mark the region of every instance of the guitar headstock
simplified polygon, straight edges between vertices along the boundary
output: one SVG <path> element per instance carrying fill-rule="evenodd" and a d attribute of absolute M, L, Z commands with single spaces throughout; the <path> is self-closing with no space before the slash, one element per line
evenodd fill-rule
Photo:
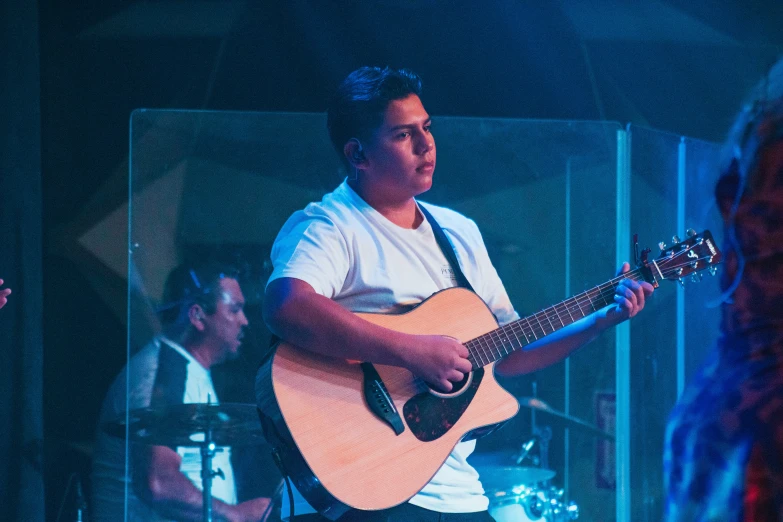
<path fill-rule="evenodd" d="M 697 234 L 692 228 L 687 231 L 688 238 L 682 242 L 676 235 L 672 240 L 676 243 L 668 247 L 662 243 L 658 243 L 661 250 L 660 256 L 654 260 L 647 262 L 647 266 L 651 271 L 654 278 L 659 279 L 678 280 L 682 285 L 685 277 L 690 276 L 694 282 L 701 280 L 701 271 L 708 269 L 711 275 L 715 275 L 718 265 L 722 260 L 722 254 L 718 248 L 709 230 Z"/>

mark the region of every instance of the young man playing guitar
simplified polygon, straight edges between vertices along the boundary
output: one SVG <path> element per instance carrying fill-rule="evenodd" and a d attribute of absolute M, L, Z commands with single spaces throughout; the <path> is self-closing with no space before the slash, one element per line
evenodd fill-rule
<path fill-rule="evenodd" d="M 328 110 L 328 127 L 331 140 L 352 174 L 336 190 L 292 215 L 280 231 L 272 250 L 273 273 L 266 289 L 264 318 L 272 332 L 299 349 L 336 358 L 403 367 L 438 391 L 448 392 L 474 368 L 465 345 L 450 336 L 402 333 L 367 321 L 353 312 L 401 313 L 441 290 L 457 286 L 471 286 L 502 325 L 518 318 L 490 260 L 476 223 L 454 211 L 415 200 L 432 186 L 436 162 L 436 149 L 429 116 L 420 101 L 421 79 L 411 71 L 363 67 L 350 74 L 341 84 Z M 459 442 L 431 480 L 405 504 L 377 511 L 348 511 L 340 521 L 492 521 L 477 473 L 465 460 L 475 448 L 475 440 Z M 560 361 L 610 327 L 638 314 L 654 287 L 625 278 L 618 284 L 611 304 L 505 358 L 495 368 L 506 376 L 534 371 Z M 326 520 L 294 491 L 296 520 Z M 458 259 L 459 267 L 454 267 L 436 239 L 440 225 Z M 288 510 L 288 499 L 283 500 L 284 518 Z M 432 224 L 428 212 L 438 224 Z"/>

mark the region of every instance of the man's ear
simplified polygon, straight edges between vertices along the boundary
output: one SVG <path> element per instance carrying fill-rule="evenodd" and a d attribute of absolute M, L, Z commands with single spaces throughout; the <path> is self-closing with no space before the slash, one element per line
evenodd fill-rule
<path fill-rule="evenodd" d="M 199 304 L 194 304 L 189 308 L 188 313 L 189 320 L 191 325 L 197 330 L 201 332 L 205 329 L 204 319 L 205 315 L 203 308 Z"/>
<path fill-rule="evenodd" d="M 352 166 L 357 167 L 363 164 L 366 160 L 362 144 L 358 139 L 352 138 L 346 142 L 343 149 L 343 153 Z"/>

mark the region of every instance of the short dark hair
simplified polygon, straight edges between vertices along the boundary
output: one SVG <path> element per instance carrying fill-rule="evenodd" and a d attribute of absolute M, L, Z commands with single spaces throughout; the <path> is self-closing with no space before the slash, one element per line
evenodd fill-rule
<path fill-rule="evenodd" d="M 391 101 L 405 98 L 413 94 L 420 96 L 422 89 L 422 79 L 415 73 L 407 69 L 382 68 L 365 66 L 350 73 L 339 86 L 330 103 L 327 113 L 327 127 L 332 144 L 340 157 L 345 161 L 343 150 L 345 143 L 352 138 L 366 140 L 381 125 L 386 108 Z"/>
<path fill-rule="evenodd" d="M 164 292 L 161 306 L 158 309 L 158 314 L 164 326 L 180 325 L 184 326 L 188 320 L 187 316 L 189 308 L 195 304 L 199 304 L 207 315 L 215 312 L 219 295 L 218 289 L 222 278 L 229 278 L 238 279 L 239 271 L 234 265 L 216 261 L 208 261 L 200 264 L 183 263 L 174 268 L 169 274 L 164 285 Z"/>

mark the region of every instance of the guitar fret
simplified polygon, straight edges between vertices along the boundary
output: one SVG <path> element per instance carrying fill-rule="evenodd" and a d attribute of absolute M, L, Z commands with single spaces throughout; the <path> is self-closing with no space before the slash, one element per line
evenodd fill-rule
<path fill-rule="evenodd" d="M 585 313 L 582 307 L 581 302 L 577 300 L 576 303 L 578 307 L 580 312 L 582 315 L 582 317 L 586 317 Z"/>
<path fill-rule="evenodd" d="M 567 326 L 563 323 L 562 319 L 557 311 L 557 309 L 556 307 L 552 307 L 557 317 L 561 324 L 561 328 Z"/>
<path fill-rule="evenodd" d="M 520 325 L 520 330 L 523 335 L 525 338 L 526 343 L 530 343 L 530 341 L 527 333 L 525 333 L 524 327 Z"/>
<path fill-rule="evenodd" d="M 523 319 L 527 322 L 528 326 L 530 329 L 531 333 L 537 341 L 538 339 L 538 338 L 535 334 L 535 332 L 528 318 Z"/>
<path fill-rule="evenodd" d="M 487 353 L 484 346 L 486 342 L 484 338 L 486 336 L 482 336 L 478 338 L 478 345 L 481 351 L 481 359 L 482 365 L 484 365 L 488 363 L 489 358 L 487 357 Z M 483 359 L 487 359 L 486 361 Z"/>
<path fill-rule="evenodd" d="M 499 337 L 501 342 L 495 355 L 496 355 L 494 359 L 495 361 L 500 359 L 509 353 L 508 348 L 509 341 L 505 331 L 502 328 L 498 330 L 503 334 Z"/>
<path fill-rule="evenodd" d="M 491 354 L 494 341 L 492 338 L 492 332 L 489 332 L 483 336 L 482 337 L 486 349 L 485 352 L 487 354 Z"/>
<path fill-rule="evenodd" d="M 475 355 L 471 350 L 470 346 L 470 342 L 465 344 L 469 351 L 468 359 L 474 369 L 478 368 L 479 366 L 476 360 Z"/>
<path fill-rule="evenodd" d="M 469 353 L 468 359 L 471 360 L 472 364 L 475 369 L 478 365 L 477 355 L 475 351 L 475 340 L 471 340 L 467 342 L 466 341 L 465 345 L 468 349 Z"/>
<path fill-rule="evenodd" d="M 554 326 L 549 317 L 549 315 L 547 311 L 545 311 L 543 312 L 547 320 L 547 321 L 552 329 L 552 333 L 553 332 L 556 330 Z"/>
<path fill-rule="evenodd" d="M 545 312 L 539 312 L 536 316 L 543 315 L 546 320 L 545 322 L 541 323 L 543 326 L 543 330 L 545 335 L 547 335 L 550 333 L 554 332 L 554 328 L 551 322 Z M 547 333 L 546 326 L 548 323 L 551 330 L 552 331 L 548 332 Z"/>
<path fill-rule="evenodd" d="M 508 333 L 507 328 L 503 327 L 501 329 L 504 334 L 504 339 L 505 341 L 503 347 L 503 353 L 501 356 L 502 358 L 512 352 L 514 344 L 512 340 L 509 337 Z"/>
<path fill-rule="evenodd" d="M 520 319 L 508 324 L 507 326 L 511 331 L 515 337 L 517 342 L 517 346 L 513 349 L 515 350 L 522 347 L 529 342 L 521 319 Z M 520 332 L 524 338 L 524 343 L 519 336 Z"/>
<path fill-rule="evenodd" d="M 483 341 L 482 346 L 482 351 L 486 361 L 483 362 L 483 364 L 487 364 L 491 361 L 491 357 L 489 355 L 491 352 L 491 347 L 487 335 L 484 335 L 479 338 Z"/>
<path fill-rule="evenodd" d="M 542 333 L 542 337 L 546 335 L 546 332 L 537 316 L 539 314 L 534 314 L 534 316 L 533 316 L 536 320 Z"/>
<path fill-rule="evenodd" d="M 610 303 L 606 298 L 602 292 L 600 295 L 600 296 L 604 302 L 605 305 L 609 305 Z"/>
<path fill-rule="evenodd" d="M 586 294 L 579 294 L 572 299 L 574 305 L 581 315 L 582 317 L 586 316 L 582 305 L 584 296 Z"/>
<path fill-rule="evenodd" d="M 493 360 L 497 360 L 500 356 L 501 350 L 504 345 L 504 341 L 502 333 L 503 333 L 502 329 L 497 329 L 499 330 L 495 330 L 495 352 L 492 354 L 495 356 Z"/>
<path fill-rule="evenodd" d="M 574 323 L 575 321 L 573 315 L 572 315 L 568 304 L 566 304 L 565 308 L 568 313 L 571 323 Z"/>
<path fill-rule="evenodd" d="M 521 347 L 522 345 L 521 341 L 518 336 L 516 332 L 513 327 L 513 323 L 509 326 L 511 326 L 511 331 L 513 334 L 516 340 L 517 344 L 517 346 Z M 512 350 L 513 352 L 513 347 Z"/>

